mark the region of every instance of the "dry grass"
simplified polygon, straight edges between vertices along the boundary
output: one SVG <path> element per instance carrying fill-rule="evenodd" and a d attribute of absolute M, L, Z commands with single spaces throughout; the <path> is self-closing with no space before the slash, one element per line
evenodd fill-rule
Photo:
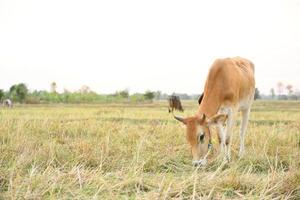
<path fill-rule="evenodd" d="M 0 113 L 0 199 L 201 199 L 300 199 L 300 102 L 255 102 L 246 138 L 246 156 L 242 159 L 237 159 L 238 143 L 238 126 L 235 127 L 233 142 L 232 161 L 228 164 L 224 165 L 213 159 L 206 168 L 198 169 L 191 166 L 191 157 L 189 148 L 185 140 L 184 131 L 178 123 L 174 121 L 168 113 L 164 101 L 147 105 L 79 105 L 33 106 L 17 107 L 10 110 L 1 108 Z M 182 102 L 187 110 L 185 115 L 194 113 L 197 108 L 196 102 Z"/>

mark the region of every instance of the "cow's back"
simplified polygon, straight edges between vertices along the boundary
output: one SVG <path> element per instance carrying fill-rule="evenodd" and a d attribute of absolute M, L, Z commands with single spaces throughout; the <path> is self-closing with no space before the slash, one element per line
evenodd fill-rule
<path fill-rule="evenodd" d="M 248 97 L 253 93 L 255 89 L 254 70 L 254 66 L 252 62 L 246 59 L 239 57 L 231 58 L 217 59 L 213 64 L 210 70 L 205 84 L 203 100 L 199 108 L 201 112 L 206 114 L 209 116 L 216 114 L 221 105 L 228 104 L 236 104 L 243 99 Z"/>

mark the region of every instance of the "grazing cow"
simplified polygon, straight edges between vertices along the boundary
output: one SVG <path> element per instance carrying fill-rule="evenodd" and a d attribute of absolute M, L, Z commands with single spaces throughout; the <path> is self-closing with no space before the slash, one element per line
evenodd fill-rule
<path fill-rule="evenodd" d="M 172 114 L 174 109 L 177 110 L 181 111 L 182 112 L 184 111 L 182 107 L 181 102 L 179 96 L 172 95 L 168 98 L 169 108 L 168 107 L 169 113 L 172 112 Z"/>
<path fill-rule="evenodd" d="M 235 118 L 236 113 L 241 110 L 242 114 L 242 119 L 240 133 L 240 146 L 239 155 L 242 156 L 244 152 L 244 137 L 246 130 L 251 105 L 253 101 L 255 90 L 254 65 L 251 61 L 240 57 L 235 57 L 233 58 L 217 59 L 210 68 L 205 85 L 203 94 L 198 101 L 200 105 L 198 111 L 194 116 L 185 118 L 175 116 L 173 117 L 186 125 L 186 137 L 191 146 L 193 160 L 193 164 L 197 165 L 202 163 L 201 157 L 206 154 L 205 159 L 211 146 L 211 135 L 210 130 L 211 126 L 217 126 L 218 136 L 220 146 L 220 150 L 228 162 L 230 159 L 230 139 Z"/>
<path fill-rule="evenodd" d="M 6 99 L 3 101 L 3 105 L 10 108 L 13 106 L 12 101 L 10 99 Z"/>

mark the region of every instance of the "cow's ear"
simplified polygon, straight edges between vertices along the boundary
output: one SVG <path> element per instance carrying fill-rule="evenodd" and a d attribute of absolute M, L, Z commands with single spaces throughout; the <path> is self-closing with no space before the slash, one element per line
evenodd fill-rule
<path fill-rule="evenodd" d="M 186 124 L 187 123 L 185 118 L 177 116 L 174 115 L 174 118 L 179 121 L 183 123 L 184 124 Z"/>
<path fill-rule="evenodd" d="M 209 125 L 224 124 L 226 121 L 228 116 L 225 114 L 217 114 L 207 120 L 207 124 Z"/>
<path fill-rule="evenodd" d="M 205 93 L 202 93 L 199 98 L 198 101 L 199 106 L 200 105 L 202 101 L 204 94 Z"/>

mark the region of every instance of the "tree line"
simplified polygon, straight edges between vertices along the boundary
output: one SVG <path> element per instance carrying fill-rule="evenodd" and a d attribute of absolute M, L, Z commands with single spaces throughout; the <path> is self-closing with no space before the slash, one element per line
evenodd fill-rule
<path fill-rule="evenodd" d="M 3 89 L 0 89 L 0 98 L 1 102 L 6 99 L 10 99 L 14 102 L 23 103 L 33 104 L 46 103 L 102 103 L 125 102 L 151 102 L 156 97 L 158 93 L 153 91 L 148 90 L 143 93 L 138 93 L 130 94 L 128 89 L 117 91 L 112 94 L 99 94 L 93 91 L 87 86 L 82 86 L 79 90 L 72 92 L 65 89 L 62 93 L 56 92 L 56 83 L 52 82 L 50 88 L 50 92 L 45 90 L 38 90 L 30 91 L 27 86 L 23 83 L 12 85 L 8 91 L 4 91 Z"/>
<path fill-rule="evenodd" d="M 276 87 L 271 88 L 270 90 L 270 94 L 268 95 L 261 95 L 262 100 L 263 99 L 282 100 L 300 100 L 300 90 L 297 89 L 297 88 L 290 84 L 284 84 L 284 83 L 280 81 L 281 82 L 277 82 Z"/>
<path fill-rule="evenodd" d="M 164 100 L 168 99 L 169 95 L 160 91 L 152 91 L 148 90 L 143 93 L 136 93 L 130 94 L 128 89 L 121 90 L 111 94 L 100 94 L 93 91 L 87 86 L 83 85 L 79 90 L 72 92 L 65 89 L 62 93 L 57 92 L 57 85 L 54 81 L 50 85 L 50 91 L 44 90 L 38 90 L 30 91 L 25 83 L 13 84 L 7 92 L 0 88 L 0 100 L 2 103 L 4 99 L 9 99 L 15 102 L 32 104 L 49 103 L 107 103 L 130 102 L 134 103 L 145 102 L 151 102 L 155 99 L 156 100 Z M 293 86 L 289 85 L 285 86 L 280 81 L 277 85 L 277 94 L 273 88 L 272 88 L 269 95 L 261 94 L 257 87 L 255 90 L 255 99 L 263 99 L 286 100 L 300 100 L 300 92 L 293 89 Z M 184 93 L 172 93 L 183 100 L 197 100 L 201 94 L 195 94 L 191 95 Z M 284 93 L 284 89 L 286 89 L 287 93 Z"/>

